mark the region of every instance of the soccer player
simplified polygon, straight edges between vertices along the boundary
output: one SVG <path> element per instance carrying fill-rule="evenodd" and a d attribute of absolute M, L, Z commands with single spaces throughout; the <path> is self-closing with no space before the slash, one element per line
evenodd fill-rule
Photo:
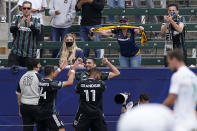
<path fill-rule="evenodd" d="M 171 79 L 171 83 L 168 96 L 163 103 L 165 105 L 169 107 L 174 104 L 174 116 L 175 122 L 176 128 L 175 126 L 175 131 L 190 131 L 197 130 L 197 125 L 196 110 L 195 112 L 197 101 L 197 78 L 195 74 L 189 69 L 185 66 L 183 53 L 179 50 L 175 49 L 175 50 L 168 53 L 167 59 L 168 65 L 172 72 L 176 72 L 172 75 Z"/>
<path fill-rule="evenodd" d="M 92 68 L 89 73 L 89 78 L 86 80 L 84 80 L 80 81 L 76 87 L 76 93 L 79 93 L 80 95 L 80 104 L 79 106 L 80 114 L 77 126 L 76 127 L 76 131 L 89 131 L 90 128 L 93 131 L 107 131 L 107 127 L 105 122 L 104 120 L 102 108 L 102 95 L 106 88 L 105 83 L 101 80 L 101 72 L 100 70 L 96 68 Z"/>
<path fill-rule="evenodd" d="M 102 80 L 106 80 L 111 79 L 118 76 L 119 74 L 120 76 L 120 73 L 118 69 L 107 60 L 107 58 L 103 58 L 102 61 L 102 63 L 108 66 L 111 70 L 111 72 L 102 72 L 101 74 L 101 78 Z M 89 74 L 88 76 L 88 74 L 89 70 L 96 67 L 96 63 L 95 59 L 91 58 L 87 58 L 85 64 L 86 71 L 84 72 L 82 72 L 76 73 L 75 78 L 77 80 L 84 80 L 88 79 Z"/>
<path fill-rule="evenodd" d="M 40 82 L 40 90 L 41 94 L 40 95 L 39 106 L 40 106 L 38 122 L 38 131 L 47 131 L 48 129 L 52 131 L 57 131 L 57 130 L 61 131 L 65 131 L 63 122 L 60 120 L 55 109 L 56 103 L 57 91 L 62 88 L 67 87 L 73 84 L 74 79 L 75 75 L 75 71 L 77 67 L 78 63 L 78 61 L 77 61 L 71 69 L 68 74 L 68 80 L 63 82 L 53 80 L 55 75 L 55 70 L 53 66 L 45 66 L 44 72 L 46 77 Z"/>
<path fill-rule="evenodd" d="M 96 67 L 96 63 L 95 59 L 91 58 L 87 58 L 85 64 L 86 71 L 84 72 L 85 71 L 81 72 L 76 72 L 75 77 L 75 79 L 79 81 L 82 80 L 87 80 L 89 76 L 89 72 L 91 69 Z M 102 61 L 102 63 L 106 65 L 110 68 L 111 72 L 101 72 L 101 80 L 107 80 L 111 79 L 120 75 L 120 73 L 118 69 L 107 60 L 107 58 L 103 58 Z M 80 113 L 79 108 L 76 114 L 75 119 L 73 123 L 73 127 L 75 128 L 77 126 L 79 117 L 80 115 Z"/>

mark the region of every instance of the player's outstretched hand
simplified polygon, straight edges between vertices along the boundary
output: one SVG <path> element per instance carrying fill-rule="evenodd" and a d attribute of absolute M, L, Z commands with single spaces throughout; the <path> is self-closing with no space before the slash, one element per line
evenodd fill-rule
<path fill-rule="evenodd" d="M 59 64 L 59 68 L 62 70 L 64 70 L 68 64 L 66 60 L 65 61 Z"/>
<path fill-rule="evenodd" d="M 78 66 L 78 65 L 83 63 L 83 59 L 79 58 L 75 61 L 75 63 L 69 68 L 72 70 L 76 70 Z"/>

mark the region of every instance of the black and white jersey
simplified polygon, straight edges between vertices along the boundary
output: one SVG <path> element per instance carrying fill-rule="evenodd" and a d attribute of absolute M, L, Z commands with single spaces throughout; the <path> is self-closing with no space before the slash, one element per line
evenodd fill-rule
<path fill-rule="evenodd" d="M 55 107 L 56 103 L 57 93 L 58 89 L 61 89 L 63 85 L 63 82 L 51 80 L 46 78 L 44 79 L 42 79 L 39 85 L 40 87 L 40 97 L 39 101 L 40 111 L 40 115 L 41 113 L 40 117 L 48 117 L 52 115 L 52 114 L 56 112 Z"/>
<path fill-rule="evenodd" d="M 33 105 L 38 105 L 39 98 L 40 94 L 39 82 L 41 79 L 41 75 L 35 71 L 33 70 L 31 71 L 29 71 L 24 74 L 21 78 L 19 82 L 18 87 L 16 93 L 16 94 L 20 94 L 21 96 L 21 102 L 22 104 Z"/>
<path fill-rule="evenodd" d="M 80 95 L 80 103 L 79 107 L 80 113 L 85 115 L 90 118 L 93 117 L 98 117 L 102 115 L 102 95 L 106 88 L 105 83 L 103 81 L 99 80 L 97 80 L 89 78 L 90 79 L 80 81 L 76 87 L 75 89 L 77 94 L 78 92 Z"/>
<path fill-rule="evenodd" d="M 88 72 L 83 72 L 85 71 L 81 72 L 76 72 L 75 75 L 75 79 L 79 81 L 82 80 L 87 80 L 89 77 Z M 108 80 L 109 74 L 109 72 L 102 72 L 101 75 L 101 80 Z"/>

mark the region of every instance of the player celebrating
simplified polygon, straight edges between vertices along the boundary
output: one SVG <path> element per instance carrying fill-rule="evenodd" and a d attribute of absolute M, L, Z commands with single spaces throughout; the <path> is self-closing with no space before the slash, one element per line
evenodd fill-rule
<path fill-rule="evenodd" d="M 169 68 L 176 73 L 174 73 L 171 78 L 171 83 L 168 97 L 167 97 L 163 103 L 165 105 L 170 107 L 170 106 L 174 104 L 174 109 L 175 127 L 175 131 L 190 131 L 197 130 L 197 122 L 196 115 L 195 111 L 197 102 L 197 79 L 196 75 L 185 66 L 183 53 L 179 50 L 175 50 L 168 53 L 167 60 Z"/>
<path fill-rule="evenodd" d="M 69 72 L 68 77 L 69 77 L 67 81 L 62 82 L 53 80 L 55 77 L 55 71 L 54 66 L 45 66 L 44 72 L 46 77 L 40 82 L 40 87 L 41 93 L 39 103 L 40 108 L 39 112 L 38 125 L 38 131 L 47 131 L 48 129 L 53 130 L 65 131 L 63 123 L 59 118 L 55 109 L 56 104 L 57 90 L 62 88 L 67 87 L 73 84 L 74 79 L 75 75 L 75 69 L 76 69 L 79 62 L 78 61 L 80 60 L 77 60 L 72 68 Z"/>
<path fill-rule="evenodd" d="M 105 83 L 99 79 L 101 79 L 101 71 L 99 70 L 100 69 L 94 68 L 90 70 L 89 74 L 89 78 L 86 80 L 84 80 L 80 81 L 76 87 L 76 92 L 80 94 L 80 104 L 79 106 L 80 114 L 77 126 L 76 127 L 76 131 L 89 131 L 90 128 L 93 131 L 107 131 L 107 127 L 105 122 L 104 119 L 102 109 L 102 95 L 106 88 Z"/>
<path fill-rule="evenodd" d="M 119 75 L 120 75 L 120 73 L 118 69 L 107 60 L 107 58 L 103 58 L 102 60 L 102 64 L 105 64 L 106 65 L 110 68 L 111 72 L 102 72 L 101 75 L 101 79 L 104 80 L 111 79 Z M 85 64 L 86 72 L 80 72 L 76 73 L 75 78 L 77 80 L 84 80 L 88 79 L 89 73 L 88 75 L 89 70 L 96 67 L 96 63 L 95 59 L 91 58 L 87 58 Z"/>
<path fill-rule="evenodd" d="M 87 80 L 89 76 L 89 73 L 91 69 L 96 67 L 96 64 L 95 59 L 91 58 L 87 58 L 85 64 L 86 72 L 76 72 L 75 77 L 75 79 L 79 81 L 82 80 Z M 107 80 L 111 79 L 120 75 L 120 73 L 118 69 L 107 60 L 107 58 L 103 58 L 102 61 L 102 63 L 106 65 L 110 68 L 111 72 L 101 72 L 101 80 Z M 80 115 L 80 110 L 78 110 L 76 114 L 75 119 L 73 123 L 74 129 L 77 126 L 79 117 Z"/>

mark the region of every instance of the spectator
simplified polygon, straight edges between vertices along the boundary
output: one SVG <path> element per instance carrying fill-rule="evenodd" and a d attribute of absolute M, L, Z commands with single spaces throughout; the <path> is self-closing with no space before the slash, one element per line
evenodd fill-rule
<path fill-rule="evenodd" d="M 0 0 L 0 23 L 6 23 L 6 4 L 5 0 Z"/>
<path fill-rule="evenodd" d="M 161 34 L 165 34 L 166 35 L 166 39 L 164 51 L 165 58 L 164 56 L 165 62 L 165 66 L 167 66 L 166 59 L 167 52 L 176 48 L 181 49 L 183 51 L 185 59 L 185 64 L 187 60 L 187 53 L 185 45 L 185 29 L 184 27 L 185 23 L 185 19 L 184 17 L 179 15 L 179 9 L 177 5 L 176 4 L 172 4 L 168 6 L 168 16 L 164 16 L 166 23 L 163 24 L 161 28 Z"/>
<path fill-rule="evenodd" d="M 50 0 L 49 7 L 49 13 L 52 17 L 52 41 L 63 41 L 64 37 L 68 32 L 69 34 L 69 29 L 71 26 L 74 19 L 76 15 L 75 7 L 76 3 L 76 0 Z M 59 50 L 54 50 L 53 53 L 52 57 L 55 58 L 56 58 Z"/>
<path fill-rule="evenodd" d="M 11 52 L 8 57 L 8 66 L 17 65 L 25 67 L 27 63 L 27 60 L 31 58 L 35 58 L 36 57 L 37 43 L 36 44 L 37 40 L 36 33 L 37 35 L 40 31 L 40 26 L 39 19 L 38 19 L 35 17 L 30 15 L 32 7 L 32 3 L 28 1 L 24 1 L 26 2 L 23 2 L 23 6 L 22 9 L 23 15 L 17 15 L 13 20 L 10 28 L 10 32 L 13 33 L 13 38 L 14 36 Z"/>
<path fill-rule="evenodd" d="M 117 7 L 120 8 L 125 8 L 125 0 L 117 0 L 118 4 Z M 115 8 L 115 0 L 108 0 L 107 3 L 108 1 L 107 5 L 108 3 L 108 8 Z M 114 21 L 114 16 L 109 16 L 108 18 L 110 23 L 113 23 Z"/>
<path fill-rule="evenodd" d="M 123 103 L 122 107 L 121 112 L 124 113 L 128 110 L 131 110 L 133 107 L 138 106 L 142 104 L 148 104 L 149 102 L 149 96 L 146 94 L 140 94 L 138 102 L 134 102 L 133 104 L 133 101 L 130 101 L 130 102 L 126 104 L 126 103 L 127 102 Z"/>
<path fill-rule="evenodd" d="M 118 29 L 110 30 L 112 29 L 99 31 L 94 32 L 97 33 L 101 35 L 110 36 L 113 34 L 115 34 L 117 39 L 120 46 L 120 52 L 119 59 L 120 67 L 140 67 L 141 65 L 141 57 L 140 50 L 136 44 L 135 41 L 135 33 L 138 34 L 140 34 L 144 29 L 145 28 L 141 27 L 138 29 Z M 123 25 L 129 25 L 128 20 L 126 17 L 122 16 L 122 17 L 119 22 L 120 26 Z M 94 28 L 90 29 L 93 30 L 93 29 Z"/>
<path fill-rule="evenodd" d="M 147 7 L 150 8 L 154 8 L 154 4 L 153 0 L 145 0 L 146 2 Z M 137 9 L 140 8 L 140 0 L 133 0 L 134 9 L 135 8 Z M 158 20 L 156 16 L 150 16 L 150 19 L 151 23 L 156 24 L 158 23 Z M 141 16 L 140 15 L 136 15 L 135 18 L 135 20 L 137 24 L 141 24 Z"/>
<path fill-rule="evenodd" d="M 26 1 L 30 1 L 32 4 L 32 10 L 31 15 L 36 17 L 40 18 L 41 27 L 41 31 L 38 35 L 37 38 L 38 36 L 38 41 L 44 41 L 44 37 L 43 28 L 44 23 L 43 19 L 42 12 L 44 12 L 46 7 L 47 7 L 47 1 L 45 0 L 28 0 Z M 21 10 L 22 12 L 22 3 L 25 1 L 27 0 L 20 0 L 18 2 L 20 12 Z M 40 54 L 40 50 L 37 50 L 38 56 L 37 54 L 37 58 L 42 57 L 42 53 L 41 52 Z M 42 49 L 41 51 L 42 52 Z"/>
<path fill-rule="evenodd" d="M 103 10 L 105 2 L 105 0 L 79 0 L 76 6 L 76 11 L 80 11 L 82 8 L 82 17 L 80 29 L 80 37 L 81 41 L 92 41 L 89 36 L 90 34 L 90 29 L 92 28 L 96 28 L 101 27 L 101 21 L 102 13 L 101 11 Z M 95 56 L 98 58 L 102 58 L 104 54 L 104 49 L 95 49 Z M 85 49 L 84 51 L 84 55 L 86 58 L 90 56 L 89 55 L 90 49 Z M 94 37 L 93 41 L 100 41 L 100 36 L 98 34 L 94 34 L 95 39 Z"/>
<path fill-rule="evenodd" d="M 64 38 L 63 46 L 61 55 L 60 62 L 61 63 L 65 61 L 67 61 L 68 65 L 73 65 L 75 61 L 79 58 L 80 58 L 84 59 L 84 55 L 82 50 L 81 49 L 77 47 L 74 34 L 67 34 Z M 84 67 L 83 65 L 79 65 L 80 67 Z"/>

